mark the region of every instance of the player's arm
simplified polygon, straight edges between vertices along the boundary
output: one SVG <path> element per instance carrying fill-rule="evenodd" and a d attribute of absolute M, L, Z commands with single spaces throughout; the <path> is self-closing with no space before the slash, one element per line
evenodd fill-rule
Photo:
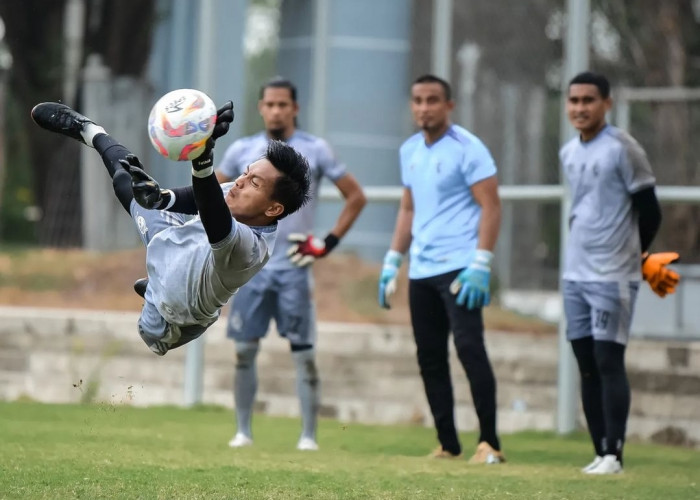
<path fill-rule="evenodd" d="M 660 227 L 662 216 L 660 205 L 655 194 L 655 189 L 653 185 L 635 192 L 631 196 L 632 206 L 638 215 L 639 233 L 642 252 L 646 252 L 649 248 Z"/>
<path fill-rule="evenodd" d="M 147 209 L 164 210 L 186 214 L 198 214 L 192 187 L 185 187 L 169 189 L 161 189 L 159 183 L 145 172 L 144 168 L 139 159 L 131 153 L 119 161 L 122 166 L 131 176 L 131 186 L 135 201 L 141 206 Z"/>
<path fill-rule="evenodd" d="M 474 199 L 481 207 L 481 213 L 478 234 L 477 246 L 472 261 L 469 266 L 460 272 L 450 286 L 450 291 L 457 296 L 456 301 L 458 305 L 465 305 L 469 309 L 479 308 L 488 305 L 490 301 L 490 285 L 491 263 L 493 259 L 493 253 L 500 227 L 501 213 L 501 206 L 498 194 L 498 186 L 497 177 L 493 175 L 471 185 L 471 193 Z"/>
<path fill-rule="evenodd" d="M 217 118 L 213 134 L 207 142 L 207 146 L 202 154 L 192 161 L 192 187 L 197 208 L 210 244 L 216 244 L 228 237 L 231 232 L 233 224 L 231 214 L 225 202 L 221 188 L 214 173 L 213 162 L 213 151 L 216 139 L 227 133 L 230 124 L 233 120 L 234 116 L 232 103 L 229 101 L 217 111 Z"/>
<path fill-rule="evenodd" d="M 313 263 L 317 258 L 324 257 L 336 247 L 340 240 L 349 230 L 366 204 L 366 198 L 359 183 L 351 174 L 347 173 L 334 182 L 346 202 L 333 228 L 323 240 L 310 235 L 296 233 L 290 234 L 288 238 L 293 244 L 289 248 L 287 253 L 291 261 L 301 267 Z"/>
<path fill-rule="evenodd" d="M 412 225 L 414 214 L 414 205 L 411 190 L 405 186 L 403 191 L 390 248 L 385 255 L 378 285 L 378 301 L 381 308 L 390 309 L 389 297 L 395 292 L 397 275 L 402 262 L 403 256 L 408 250 L 412 237 Z"/>
<path fill-rule="evenodd" d="M 478 239 L 477 248 L 493 252 L 495 247 L 500 227 L 501 215 L 501 208 L 500 199 L 498 193 L 498 186 L 497 177 L 494 175 L 476 183 L 471 186 L 472 195 L 475 200 L 481 207 L 481 215 L 478 232 Z"/>

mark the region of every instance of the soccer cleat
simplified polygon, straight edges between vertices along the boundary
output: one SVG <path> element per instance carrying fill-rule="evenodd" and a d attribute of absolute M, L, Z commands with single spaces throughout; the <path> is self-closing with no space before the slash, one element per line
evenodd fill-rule
<path fill-rule="evenodd" d="M 469 460 L 469 464 L 498 464 L 506 461 L 505 457 L 501 451 L 497 451 L 490 445 L 486 441 L 479 443 L 479 444 L 474 455 Z"/>
<path fill-rule="evenodd" d="M 587 465 L 581 469 L 581 472 L 586 473 L 587 473 L 598 465 L 603 460 L 603 456 L 601 456 L 597 455 L 592 462 Z"/>
<path fill-rule="evenodd" d="M 314 439 L 306 437 L 302 437 L 299 441 L 297 445 L 297 450 L 306 451 L 318 451 L 319 448 L 318 445 Z"/>
<path fill-rule="evenodd" d="M 36 105 L 31 112 L 31 116 L 35 123 L 41 127 L 49 131 L 65 135 L 79 141 L 87 145 L 81 133 L 86 125 L 95 122 L 80 114 L 64 104 L 49 102 L 44 102 Z"/>
<path fill-rule="evenodd" d="M 454 454 L 448 451 L 443 449 L 442 446 L 438 446 L 435 450 L 428 455 L 428 458 L 437 459 L 458 459 L 462 457 L 462 454 Z"/>
<path fill-rule="evenodd" d="M 141 278 L 136 281 L 133 286 L 136 293 L 143 298 L 145 298 L 145 295 L 148 283 L 148 278 Z"/>
<path fill-rule="evenodd" d="M 232 448 L 236 448 L 252 446 L 253 442 L 252 438 L 242 433 L 236 433 L 234 437 L 229 441 L 228 446 Z"/>
<path fill-rule="evenodd" d="M 144 342 L 149 348 L 153 352 L 157 355 L 162 356 L 166 354 L 169 349 L 169 345 L 165 342 L 160 339 L 153 338 L 145 333 L 140 326 L 138 328 L 139 334 Z"/>
<path fill-rule="evenodd" d="M 587 474 L 603 475 L 606 474 L 616 474 L 624 472 L 620 462 L 615 455 L 605 455 L 595 467 L 585 472 Z"/>

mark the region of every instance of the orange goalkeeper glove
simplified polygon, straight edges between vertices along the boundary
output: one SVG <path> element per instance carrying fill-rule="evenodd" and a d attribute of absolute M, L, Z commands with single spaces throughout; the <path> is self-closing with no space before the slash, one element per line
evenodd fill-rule
<path fill-rule="evenodd" d="M 667 268 L 668 264 L 679 261 L 679 254 L 675 252 L 663 252 L 650 254 L 647 252 L 642 255 L 642 272 L 644 280 L 648 282 L 652 291 L 662 298 L 675 292 L 675 288 L 680 279 L 680 275 L 674 271 Z"/>

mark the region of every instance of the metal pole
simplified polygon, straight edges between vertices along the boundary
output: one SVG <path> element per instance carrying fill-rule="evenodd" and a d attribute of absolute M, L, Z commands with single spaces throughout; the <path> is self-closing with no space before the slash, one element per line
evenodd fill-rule
<path fill-rule="evenodd" d="M 200 0 L 200 6 L 198 29 L 197 74 L 196 87 L 206 93 L 212 93 L 214 89 L 214 67 L 216 24 L 214 0 Z M 202 336 L 188 344 L 185 361 L 184 400 L 184 406 L 191 406 L 201 402 L 203 389 L 204 343 L 204 336 Z"/>
<path fill-rule="evenodd" d="M 327 74 L 328 68 L 327 64 L 328 48 L 329 0 L 316 0 L 314 3 L 314 28 L 312 60 L 311 106 L 310 127 L 311 132 L 319 136 L 324 137 L 326 132 L 325 115 L 327 89 Z"/>
<path fill-rule="evenodd" d="M 565 44 L 564 71 L 562 82 L 562 104 L 560 138 L 562 144 L 574 135 L 575 131 L 568 121 L 565 110 L 565 101 L 568 89 L 568 81 L 577 73 L 588 68 L 589 61 L 589 36 L 590 0 L 567 0 L 567 31 Z M 570 433 L 576 429 L 578 406 L 578 376 L 575 359 L 566 339 L 566 318 L 563 314 L 559 322 L 558 343 L 559 356 L 558 373 L 556 427 L 558 433 L 563 434 Z M 563 269 L 566 242 L 568 238 L 568 221 L 571 196 L 565 184 L 561 204 L 560 232 L 561 236 L 560 255 L 560 269 Z"/>
<path fill-rule="evenodd" d="M 431 70 L 433 74 L 449 81 L 451 77 L 452 41 L 453 0 L 434 0 L 433 7 L 432 44 Z"/>

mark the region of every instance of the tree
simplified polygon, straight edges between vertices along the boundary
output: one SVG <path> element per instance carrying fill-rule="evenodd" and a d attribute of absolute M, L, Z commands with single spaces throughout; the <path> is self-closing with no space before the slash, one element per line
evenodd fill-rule
<path fill-rule="evenodd" d="M 10 149 L 11 160 L 18 168 L 22 168 L 21 158 L 26 157 L 32 172 L 32 190 L 34 201 L 39 207 L 43 215 L 37 229 L 39 243 L 60 246 L 80 244 L 79 144 L 41 130 L 32 123 L 29 112 L 36 103 L 44 101 L 61 101 L 63 97 L 64 66 L 63 61 L 65 0 L 25 0 L 21 2 L 0 2 L 0 15 L 6 23 L 6 41 L 14 61 L 9 77 L 9 90 L 12 106 L 18 119 L 12 126 L 27 136 L 26 145 Z M 114 75 L 143 75 L 149 57 L 151 34 L 155 17 L 155 0 L 106 0 L 86 2 L 85 45 L 83 54 L 99 53 Z"/>

